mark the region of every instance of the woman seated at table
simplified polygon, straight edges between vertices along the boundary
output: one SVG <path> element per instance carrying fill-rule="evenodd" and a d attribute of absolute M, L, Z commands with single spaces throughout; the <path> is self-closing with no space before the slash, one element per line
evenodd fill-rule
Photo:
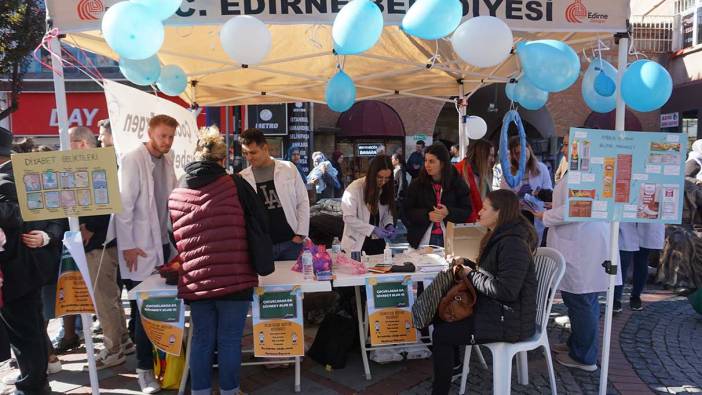
<path fill-rule="evenodd" d="M 231 176 L 227 175 L 223 166 L 227 148 L 217 128 L 209 128 L 202 131 L 199 137 L 194 161 L 185 167 L 185 174 L 169 198 L 169 207 L 178 251 L 183 261 L 178 286 L 178 296 L 190 304 L 193 327 L 192 350 L 189 362 L 193 395 L 213 393 L 211 381 L 214 349 L 216 344 L 218 354 L 220 394 L 238 394 L 240 388 L 241 338 L 254 287 L 258 286 L 258 278 L 250 260 L 243 207 L 260 204 L 253 190 L 246 191 L 238 190 Z M 245 183 L 238 183 L 240 189 L 249 185 Z"/>
<path fill-rule="evenodd" d="M 349 253 L 356 251 L 362 251 L 369 255 L 382 254 L 385 247 L 385 239 L 394 237 L 393 219 L 395 211 L 393 176 L 393 166 L 390 157 L 383 155 L 378 155 L 371 160 L 367 175 L 352 182 L 344 192 L 341 203 L 343 216 L 344 226 L 343 236 L 341 242 L 342 249 Z"/>
<path fill-rule="evenodd" d="M 480 212 L 479 223 L 489 229 L 480 244 L 480 251 L 477 265 L 467 261 L 464 270 L 457 270 L 455 274 L 465 281 L 470 280 L 477 291 L 477 302 L 472 316 L 460 321 L 449 323 L 437 318 L 434 323 L 433 342 L 433 362 L 434 370 L 433 395 L 448 394 L 454 365 L 455 346 L 492 342 L 517 342 L 531 337 L 535 331 L 537 285 L 532 255 L 537 245 L 537 237 L 533 226 L 520 212 L 519 200 L 516 194 L 508 190 L 497 190 L 487 194 Z"/>
<path fill-rule="evenodd" d="M 472 211 L 468 186 L 451 163 L 449 152 L 443 144 L 437 143 L 427 148 L 425 152 L 424 165 L 418 177 L 414 179 L 408 188 L 405 203 L 405 212 L 409 222 L 407 238 L 411 247 L 416 248 L 421 245 L 434 245 L 443 247 L 444 243 L 445 226 L 447 222 L 462 223 L 468 219 Z"/>

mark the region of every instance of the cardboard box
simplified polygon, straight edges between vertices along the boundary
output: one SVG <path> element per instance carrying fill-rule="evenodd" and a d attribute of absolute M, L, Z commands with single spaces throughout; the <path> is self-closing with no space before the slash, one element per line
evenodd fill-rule
<path fill-rule="evenodd" d="M 477 262 L 480 248 L 480 243 L 487 230 L 487 229 L 477 224 L 455 224 L 449 222 L 446 229 L 446 233 L 444 242 L 446 255 L 458 256 L 466 258 Z"/>

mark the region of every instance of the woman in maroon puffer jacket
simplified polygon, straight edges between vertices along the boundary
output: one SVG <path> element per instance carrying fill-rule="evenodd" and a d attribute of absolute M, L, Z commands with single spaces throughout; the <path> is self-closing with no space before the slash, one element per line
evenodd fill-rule
<path fill-rule="evenodd" d="M 226 154 L 226 146 L 217 129 L 210 128 L 201 132 L 194 161 L 185 167 L 186 174 L 180 179 L 179 186 L 170 194 L 169 207 L 178 251 L 183 261 L 178 286 L 178 295 L 190 304 L 193 327 L 192 347 L 196 352 L 191 353 L 190 366 L 193 394 L 211 394 L 212 359 L 216 343 L 218 355 L 220 394 L 237 394 L 239 390 L 239 378 L 241 359 L 241 338 L 254 287 L 258 286 L 258 278 L 250 261 L 248 247 L 244 213 L 234 181 L 225 171 L 222 165 Z"/>

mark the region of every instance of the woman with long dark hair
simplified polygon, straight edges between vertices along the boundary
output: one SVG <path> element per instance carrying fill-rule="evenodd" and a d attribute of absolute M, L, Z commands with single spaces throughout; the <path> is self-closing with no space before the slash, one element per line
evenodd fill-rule
<path fill-rule="evenodd" d="M 445 224 L 449 222 L 462 223 L 469 217 L 472 211 L 468 186 L 451 164 L 449 152 L 444 145 L 439 143 L 426 148 L 424 164 L 418 177 L 413 180 L 408 189 L 405 204 L 405 213 L 409 222 L 407 240 L 414 249 L 421 245 L 444 245 Z"/>
<path fill-rule="evenodd" d="M 493 174 L 493 168 L 495 164 L 495 148 L 488 140 L 478 140 L 470 143 L 465 159 L 454 165 L 461 176 L 469 186 L 471 202 L 473 206 L 473 210 L 472 215 L 465 221 L 473 224 L 477 219 L 477 214 L 482 207 L 482 201 L 488 193 L 492 190 Z"/>
<path fill-rule="evenodd" d="M 379 155 L 371 160 L 366 177 L 360 178 L 351 183 L 345 191 L 342 198 L 342 208 L 344 228 L 341 244 L 343 249 L 348 253 L 355 251 L 363 251 L 370 255 L 382 254 L 385 246 L 385 238 L 390 238 L 394 235 L 393 218 L 395 214 L 395 205 L 393 181 L 393 168 L 390 157 L 383 155 Z"/>
<path fill-rule="evenodd" d="M 438 319 L 434 321 L 433 348 L 434 381 L 432 395 L 448 395 L 455 358 L 455 346 L 495 342 L 517 342 L 530 338 L 535 332 L 537 282 L 532 257 L 537 245 L 537 236 L 531 223 L 521 214 L 519 200 L 516 194 L 508 190 L 497 190 L 487 194 L 480 212 L 480 224 L 489 229 L 481 241 L 478 263 L 466 262 L 462 270 L 457 270 L 458 266 L 454 266 L 454 274 L 463 281 L 470 281 L 476 289 L 477 299 L 472 316 L 462 320 L 449 323 Z"/>

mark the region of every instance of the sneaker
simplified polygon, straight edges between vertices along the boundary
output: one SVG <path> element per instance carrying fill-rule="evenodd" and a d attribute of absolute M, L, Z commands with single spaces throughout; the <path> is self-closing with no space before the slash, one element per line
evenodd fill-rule
<path fill-rule="evenodd" d="M 8 375 L 3 377 L 2 379 L 2 383 L 8 386 L 13 386 L 18 381 L 20 377 L 20 373 L 18 372 L 16 373 L 11 373 Z"/>
<path fill-rule="evenodd" d="M 47 367 L 47 375 L 50 375 L 58 373 L 62 371 L 62 366 L 60 360 L 56 359 L 55 361 L 49 361 Z"/>
<path fill-rule="evenodd" d="M 121 347 L 122 345 L 122 352 L 125 356 L 128 355 L 134 354 L 136 351 L 136 347 L 135 345 L 129 337 L 126 337 L 126 340 L 123 341 Z"/>
<path fill-rule="evenodd" d="M 588 372 L 595 372 L 598 368 L 596 364 L 589 365 L 578 362 L 571 358 L 568 354 L 564 353 L 560 353 L 555 356 L 556 362 L 566 367 L 579 369 Z"/>
<path fill-rule="evenodd" d="M 153 370 L 147 370 L 137 369 L 138 382 L 141 389 L 142 393 L 147 394 L 151 394 L 159 392 L 161 388 L 159 384 L 155 378 Z"/>
<path fill-rule="evenodd" d="M 622 311 L 622 306 L 621 301 L 616 301 L 616 299 L 613 303 L 613 312 L 616 313 L 621 313 Z"/>
<path fill-rule="evenodd" d="M 567 344 L 565 343 L 558 343 L 551 346 L 551 351 L 552 351 L 557 354 L 565 353 L 565 354 L 569 353 L 569 348 Z"/>
<path fill-rule="evenodd" d="M 125 355 L 121 352 L 115 353 L 109 353 L 107 349 L 103 349 L 96 357 L 96 367 L 97 371 L 120 365 L 125 363 L 126 359 Z M 84 366 L 84 370 L 87 370 L 87 366 L 88 365 Z"/>
<path fill-rule="evenodd" d="M 80 347 L 81 343 L 79 336 L 74 336 L 72 340 L 68 340 L 64 337 L 55 339 L 55 343 L 53 345 L 54 350 L 57 355 L 65 354 L 69 351 Z"/>
<path fill-rule="evenodd" d="M 643 310 L 642 303 L 640 298 L 635 298 L 637 299 L 632 298 L 629 303 L 631 311 L 639 311 Z"/>
<path fill-rule="evenodd" d="M 556 325 L 562 328 L 566 329 L 570 329 L 571 326 L 569 317 L 567 315 L 563 316 L 555 317 L 554 321 Z"/>

